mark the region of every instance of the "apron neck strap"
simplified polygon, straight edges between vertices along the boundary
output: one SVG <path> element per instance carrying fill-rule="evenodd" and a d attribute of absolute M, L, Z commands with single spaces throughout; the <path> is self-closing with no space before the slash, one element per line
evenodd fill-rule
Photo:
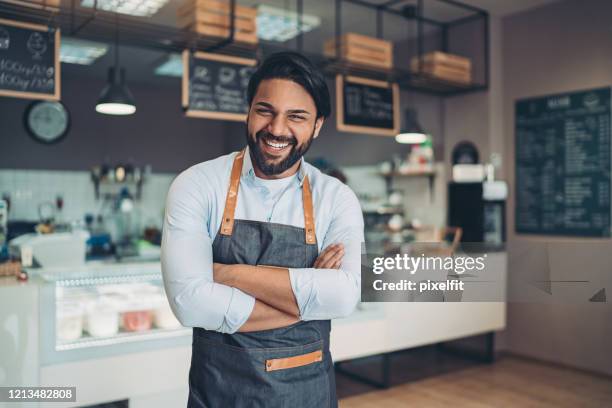
<path fill-rule="evenodd" d="M 302 186 L 302 196 L 304 216 L 305 232 L 305 238 L 307 244 L 316 244 L 315 224 L 314 215 L 312 196 L 309 180 L 307 174 L 304 178 Z"/>
<path fill-rule="evenodd" d="M 231 172 L 229 188 L 228 189 L 221 227 L 221 234 L 231 236 L 232 234 L 234 222 L 234 216 L 236 205 L 241 173 L 245 151 L 244 149 L 235 156 Z"/>
<path fill-rule="evenodd" d="M 235 218 L 234 217 L 237 200 L 241 174 L 243 165 L 243 161 L 245 153 L 245 148 L 235 156 L 230 177 L 230 182 L 227 194 L 221 227 L 221 234 L 229 236 L 232 235 Z M 302 186 L 302 195 L 304 214 L 305 236 L 305 240 L 307 244 L 316 244 L 315 222 L 312 198 L 312 194 L 308 177 L 305 175 Z"/>

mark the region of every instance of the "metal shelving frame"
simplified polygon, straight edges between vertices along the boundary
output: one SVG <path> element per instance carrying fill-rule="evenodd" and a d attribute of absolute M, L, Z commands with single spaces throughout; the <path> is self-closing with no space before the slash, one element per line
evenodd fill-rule
<path fill-rule="evenodd" d="M 435 20 L 424 15 L 425 0 L 416 0 L 416 12 L 412 15 L 407 15 L 397 8 L 409 0 L 388 0 L 383 3 L 374 3 L 369 0 L 334 0 L 335 35 L 338 39 L 342 34 L 342 3 L 349 3 L 371 9 L 375 14 L 375 29 L 378 38 L 384 38 L 384 18 L 386 14 L 400 16 L 409 21 L 417 22 L 417 56 L 423 56 L 425 47 L 425 26 L 429 25 L 441 30 L 442 44 L 440 51 L 449 52 L 449 32 L 452 28 L 479 19 L 483 21 L 484 61 L 484 81 L 465 85 L 444 81 L 422 73 L 414 73 L 407 69 L 397 69 L 383 70 L 348 64 L 338 56 L 329 59 L 321 54 L 307 54 L 330 75 L 340 73 L 381 79 L 398 83 L 401 88 L 443 96 L 448 96 L 484 90 L 488 89 L 489 79 L 489 13 L 485 10 L 461 3 L 456 0 L 426 0 L 432 2 L 440 2 L 470 12 L 467 16 L 447 22 Z M 234 20 L 236 0 L 229 0 L 230 6 L 231 24 L 228 37 L 223 39 L 210 39 L 191 32 L 174 27 L 151 23 L 138 18 L 122 15 L 120 29 L 122 44 L 148 48 L 169 52 L 180 52 L 185 49 L 200 50 L 253 58 L 260 58 L 271 50 L 281 48 L 268 41 L 260 41 L 259 48 L 234 42 Z M 58 26 L 64 34 L 92 40 L 107 41 L 113 37 L 115 22 L 115 13 L 100 10 L 97 6 L 99 0 L 94 0 L 94 8 L 81 7 L 78 0 L 71 0 L 62 4 L 59 10 L 50 10 L 43 7 L 37 8 L 29 7 L 9 2 L 0 2 L 0 17 L 12 19 L 20 19 L 41 24 Z M 296 49 L 303 53 L 303 33 L 296 38 Z M 304 0 L 296 0 L 296 8 L 298 15 L 303 15 Z M 298 28 L 302 22 L 298 17 Z"/>
<path fill-rule="evenodd" d="M 405 5 L 409 0 L 389 0 L 383 3 L 373 3 L 368 0 L 335 0 L 335 33 L 337 40 L 342 34 L 342 4 L 346 2 L 368 8 L 376 12 L 375 28 L 377 37 L 384 39 L 384 28 L 383 17 L 384 13 L 399 16 L 416 22 L 417 34 L 417 56 L 419 60 L 419 73 L 414 73 L 409 70 L 396 68 L 388 70 L 384 70 L 350 65 L 342 61 L 339 54 L 340 46 L 336 47 L 336 57 L 323 62 L 324 66 L 333 72 L 347 74 L 367 76 L 397 82 L 401 88 L 445 96 L 469 93 L 488 89 L 490 71 L 489 54 L 489 15 L 486 10 L 461 3 L 455 0 L 428 0 L 432 2 L 443 3 L 467 11 L 470 15 L 446 22 L 440 21 L 424 16 L 425 0 L 416 0 L 416 9 L 414 15 L 407 15 L 395 7 Z M 458 26 L 481 19 L 483 24 L 484 57 L 484 79 L 483 83 L 462 84 L 454 83 L 442 80 L 423 73 L 422 61 L 421 57 L 425 54 L 425 25 L 431 25 L 442 31 L 442 44 L 439 51 L 449 52 L 449 31 Z M 304 0 L 297 0 L 299 3 Z"/>

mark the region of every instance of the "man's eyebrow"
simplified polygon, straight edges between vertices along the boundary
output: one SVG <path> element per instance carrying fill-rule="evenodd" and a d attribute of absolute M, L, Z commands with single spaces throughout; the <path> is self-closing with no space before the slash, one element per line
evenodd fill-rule
<path fill-rule="evenodd" d="M 306 110 L 300 109 L 291 109 L 287 111 L 287 112 L 291 114 L 303 114 L 310 115 L 310 112 Z"/>
<path fill-rule="evenodd" d="M 304 114 L 308 115 L 312 114 L 308 111 L 303 109 L 290 109 L 286 111 L 288 112 L 286 113 L 293 114 Z M 268 109 L 275 110 L 274 106 L 266 102 L 261 101 L 254 104 Z"/>
<path fill-rule="evenodd" d="M 275 110 L 275 108 L 270 104 L 266 102 L 257 102 L 256 105 L 261 105 L 259 106 L 265 107 L 269 109 Z"/>

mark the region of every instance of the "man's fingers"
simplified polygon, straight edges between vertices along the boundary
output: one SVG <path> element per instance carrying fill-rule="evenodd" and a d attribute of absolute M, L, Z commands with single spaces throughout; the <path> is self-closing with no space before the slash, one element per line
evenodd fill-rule
<path fill-rule="evenodd" d="M 336 253 L 334 257 L 330 259 L 329 266 L 330 264 L 329 268 L 336 269 L 338 268 L 342 261 L 344 255 L 344 251 L 343 250 Z"/>
<path fill-rule="evenodd" d="M 343 253 L 343 246 L 339 245 L 329 246 L 329 250 L 323 251 L 321 255 L 318 258 L 320 267 L 329 267 L 330 263 L 330 259 L 331 260 L 339 253 Z"/>
<path fill-rule="evenodd" d="M 335 246 L 335 244 L 327 247 L 320 253 L 315 261 L 314 267 L 317 268 L 319 268 L 323 259 L 331 252 L 334 250 Z"/>
<path fill-rule="evenodd" d="M 339 260 L 341 260 L 344 254 L 344 252 L 343 248 L 340 248 L 328 254 L 327 254 L 325 258 L 321 260 L 319 268 L 333 268 L 334 264 Z"/>

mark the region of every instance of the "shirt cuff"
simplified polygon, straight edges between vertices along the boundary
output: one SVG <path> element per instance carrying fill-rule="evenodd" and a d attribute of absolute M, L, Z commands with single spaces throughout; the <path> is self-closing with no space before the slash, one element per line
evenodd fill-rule
<path fill-rule="evenodd" d="M 312 303 L 310 300 L 313 294 L 314 282 L 314 275 L 307 269 L 300 269 L 300 270 L 289 268 L 289 276 L 291 285 L 298 307 L 300 315 L 298 319 L 303 320 L 308 314 L 307 305 Z"/>
<path fill-rule="evenodd" d="M 236 288 L 232 288 L 232 295 L 225 317 L 224 322 L 220 330 L 221 332 L 228 333 L 235 333 L 247 321 L 253 310 L 255 302 L 255 298 L 247 294 Z"/>

